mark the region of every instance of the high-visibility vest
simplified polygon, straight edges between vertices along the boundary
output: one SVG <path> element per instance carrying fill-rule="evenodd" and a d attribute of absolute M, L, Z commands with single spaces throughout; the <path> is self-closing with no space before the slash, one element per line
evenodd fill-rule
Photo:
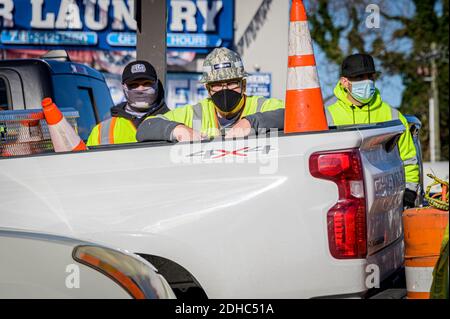
<path fill-rule="evenodd" d="M 404 165 L 407 188 L 416 190 L 419 182 L 419 164 L 416 150 L 412 136 L 410 132 L 408 123 L 405 117 L 397 110 L 391 107 L 386 103 L 382 101 L 380 93 L 377 89 L 375 95 L 371 102 L 361 108 L 353 105 L 347 98 L 348 93 L 339 82 L 334 91 L 337 98 L 337 102 L 327 107 L 326 108 L 327 121 L 330 126 L 341 126 L 346 125 L 379 123 L 394 120 L 400 120 L 407 130 L 402 135 L 398 143 L 400 156 Z"/>
<path fill-rule="evenodd" d="M 221 135 L 219 122 L 217 118 L 216 109 L 211 98 L 207 98 L 195 105 L 188 105 L 184 107 L 176 109 L 165 114 L 162 117 L 170 121 L 181 123 L 197 131 L 205 134 L 209 137 L 213 138 Z M 262 113 L 284 108 L 284 103 L 280 100 L 271 98 L 270 100 L 263 97 L 253 96 L 247 96 L 246 99 L 243 111 L 240 117 L 241 118 L 257 113 Z"/>
<path fill-rule="evenodd" d="M 444 236 L 443 243 L 440 256 L 438 261 L 433 272 L 433 282 L 431 290 L 431 299 L 449 299 L 449 228 L 448 225 Z"/>
<path fill-rule="evenodd" d="M 107 145 L 114 144 L 120 144 L 137 143 L 136 136 L 137 130 L 133 123 L 129 120 L 121 117 L 113 117 L 109 119 L 102 122 L 95 127 L 92 131 L 89 137 L 87 144 L 89 146 Z"/>

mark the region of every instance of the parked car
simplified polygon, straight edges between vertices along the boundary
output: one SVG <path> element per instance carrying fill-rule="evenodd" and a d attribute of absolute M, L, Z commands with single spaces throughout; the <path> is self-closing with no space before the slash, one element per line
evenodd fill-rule
<path fill-rule="evenodd" d="M 0 228 L 0 299 L 33 298 L 46 299 L 53 298 L 112 299 L 174 299 L 175 295 L 167 282 L 150 263 L 135 255 L 100 245 L 71 238 L 52 235 L 47 233 L 29 232 L 14 229 Z"/>

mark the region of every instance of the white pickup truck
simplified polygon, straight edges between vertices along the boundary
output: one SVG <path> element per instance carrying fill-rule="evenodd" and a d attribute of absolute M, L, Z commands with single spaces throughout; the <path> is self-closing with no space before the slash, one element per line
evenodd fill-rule
<path fill-rule="evenodd" d="M 405 127 L 398 121 L 376 125 L 341 128 L 323 132 L 285 135 L 281 133 L 243 139 L 187 144 L 156 143 L 103 147 L 80 153 L 48 154 L 0 158 L 0 226 L 12 228 L 53 233 L 105 244 L 137 253 L 153 263 L 176 290 L 196 289 L 199 295 L 215 298 L 364 298 L 403 268 L 402 198 L 404 191 L 404 172 L 396 144 Z"/>

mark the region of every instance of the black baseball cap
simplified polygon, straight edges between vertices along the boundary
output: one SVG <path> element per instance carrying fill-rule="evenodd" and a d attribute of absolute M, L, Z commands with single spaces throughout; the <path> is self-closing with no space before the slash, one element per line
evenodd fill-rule
<path fill-rule="evenodd" d="M 346 77 L 353 77 L 362 75 L 367 74 L 374 74 L 378 73 L 375 68 L 375 64 L 373 59 L 371 55 L 365 54 L 355 54 L 347 57 L 343 62 L 341 68 L 341 76 Z"/>
<path fill-rule="evenodd" d="M 122 83 L 126 83 L 138 79 L 144 79 L 153 81 L 157 82 L 157 74 L 155 69 L 149 62 L 145 61 L 138 60 L 130 63 L 126 66 L 123 72 L 122 77 Z"/>

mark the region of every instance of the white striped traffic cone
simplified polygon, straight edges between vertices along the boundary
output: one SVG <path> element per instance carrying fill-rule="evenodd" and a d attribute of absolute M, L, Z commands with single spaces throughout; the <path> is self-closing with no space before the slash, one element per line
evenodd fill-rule
<path fill-rule="evenodd" d="M 87 150 L 86 146 L 74 129 L 67 120 L 66 120 L 61 112 L 53 102 L 51 98 L 45 98 L 42 102 L 43 111 L 49 128 L 49 131 L 54 148 L 55 152 L 63 152 L 80 151 Z"/>
<path fill-rule="evenodd" d="M 285 133 L 291 133 L 328 130 L 328 126 L 324 109 L 324 105 L 318 76 L 311 37 L 308 25 L 307 17 L 303 1 L 299 0 L 292 0 L 289 35 L 289 57 L 286 99 L 285 128 Z"/>

